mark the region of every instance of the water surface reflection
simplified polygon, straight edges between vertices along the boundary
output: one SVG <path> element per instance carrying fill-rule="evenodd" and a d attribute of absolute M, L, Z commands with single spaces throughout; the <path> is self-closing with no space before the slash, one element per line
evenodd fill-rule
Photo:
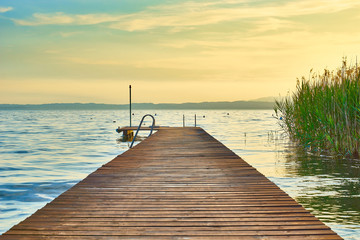
<path fill-rule="evenodd" d="M 338 159 L 333 157 L 313 155 L 308 153 L 303 150 L 292 146 L 287 148 L 284 152 L 284 157 L 289 164 L 285 164 L 288 175 L 302 180 L 292 188 L 297 188 L 298 193 L 295 199 L 308 209 L 321 220 L 325 222 L 332 223 L 347 224 L 351 229 L 351 225 L 355 225 L 353 229 L 359 229 L 360 217 L 360 160 Z"/>

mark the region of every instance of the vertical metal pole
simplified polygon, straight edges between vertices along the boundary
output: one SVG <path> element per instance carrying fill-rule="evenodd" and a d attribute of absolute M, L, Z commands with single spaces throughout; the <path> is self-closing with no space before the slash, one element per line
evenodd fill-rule
<path fill-rule="evenodd" d="M 197 121 L 196 116 L 196 115 L 195 113 L 195 128 L 197 125 L 196 119 Z"/>
<path fill-rule="evenodd" d="M 129 85 L 129 104 L 130 118 L 130 128 L 132 125 L 132 116 L 131 101 L 131 85 Z"/>
<path fill-rule="evenodd" d="M 183 115 L 183 127 L 185 127 L 185 115 Z"/>

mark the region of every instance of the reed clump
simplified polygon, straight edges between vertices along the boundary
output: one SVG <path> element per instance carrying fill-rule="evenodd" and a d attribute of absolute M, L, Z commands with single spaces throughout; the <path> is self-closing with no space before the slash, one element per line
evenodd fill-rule
<path fill-rule="evenodd" d="M 294 93 L 280 100 L 276 100 L 274 109 L 277 117 L 280 119 L 280 124 L 289 135 L 291 139 L 309 148 L 314 151 L 330 151 L 331 154 L 340 154 L 347 157 L 352 157 L 359 158 L 360 145 L 360 69 L 356 66 L 347 66 L 347 62 L 344 58 L 342 67 L 332 71 L 325 69 L 322 74 L 316 73 L 311 70 L 308 79 L 304 77 L 297 79 L 297 85 Z"/>

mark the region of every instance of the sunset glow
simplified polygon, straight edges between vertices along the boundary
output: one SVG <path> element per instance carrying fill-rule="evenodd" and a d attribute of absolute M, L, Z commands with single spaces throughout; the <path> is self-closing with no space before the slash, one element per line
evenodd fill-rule
<path fill-rule="evenodd" d="M 248 0 L 198 1 L 128 1 L 94 1 L 67 0 L 63 1 L 3 0 L 0 4 L 0 103 L 34 104 L 41 103 L 68 102 L 127 103 L 128 84 L 133 85 L 133 98 L 135 102 L 173 103 L 186 102 L 250 100 L 262 97 L 284 95 L 295 88 L 296 78 L 308 74 L 311 68 L 321 72 L 325 67 L 334 68 L 341 64 L 342 57 L 347 56 L 350 63 L 355 64 L 356 56 L 360 56 L 360 2 L 351 0 L 302 0 L 252 1 Z"/>

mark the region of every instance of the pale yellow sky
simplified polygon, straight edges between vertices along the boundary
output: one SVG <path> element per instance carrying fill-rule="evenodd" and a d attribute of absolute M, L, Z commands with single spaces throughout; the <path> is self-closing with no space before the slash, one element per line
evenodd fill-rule
<path fill-rule="evenodd" d="M 35 1 L 31 4 L 20 1 L 4 0 L 0 6 L 0 74 L 0 103 L 94 102 L 99 103 L 126 103 L 128 99 L 128 84 L 133 85 L 133 102 L 153 102 L 157 103 L 172 102 L 230 101 L 255 99 L 260 97 L 284 95 L 295 88 L 296 78 L 308 74 L 311 67 L 320 72 L 326 67 L 332 69 L 338 67 L 344 55 L 354 64 L 360 52 L 360 2 L 351 0 L 294 0 L 264 1 L 236 0 L 214 1 L 109 1 L 105 4 L 100 1 L 63 1 L 62 5 L 49 3 L 41 5 Z"/>

